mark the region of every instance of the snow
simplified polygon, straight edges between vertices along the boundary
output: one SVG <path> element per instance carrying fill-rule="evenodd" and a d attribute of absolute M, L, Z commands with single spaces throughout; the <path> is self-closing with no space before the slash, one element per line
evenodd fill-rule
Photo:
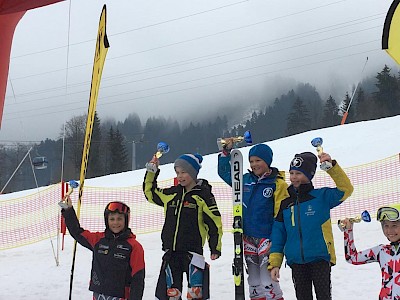
<path fill-rule="evenodd" d="M 363 164 L 400 153 L 400 143 L 396 140 L 400 133 L 400 116 L 389 118 L 340 126 L 308 132 L 286 138 L 268 142 L 275 152 L 273 165 L 286 170 L 291 159 L 295 153 L 306 151 L 315 151 L 310 142 L 313 137 L 321 136 L 324 140 L 323 148 L 345 167 Z M 42 300 L 67 299 L 69 292 L 69 284 L 72 259 L 73 240 L 66 235 L 65 250 L 59 253 L 59 266 L 56 265 L 52 247 L 57 248 L 57 241 L 53 239 L 14 249 L 0 251 L 0 300 L 33 298 Z M 333 299 L 343 300 L 377 299 L 380 288 L 380 270 L 378 264 L 355 266 L 348 264 L 344 259 L 343 235 L 333 223 L 337 261 L 337 265 L 332 268 L 332 287 Z M 211 299 L 234 299 L 234 288 L 231 267 L 233 255 L 233 238 L 231 232 L 224 232 L 222 255 L 219 260 L 211 261 L 206 249 L 205 256 L 211 266 Z M 144 299 L 154 299 L 154 289 L 157 279 L 162 256 L 160 232 L 148 234 L 138 235 L 137 239 L 141 242 L 145 249 L 146 269 L 146 285 Z M 75 268 L 72 299 L 91 299 L 91 294 L 88 290 L 92 252 L 78 245 Z M 387 242 L 381 230 L 379 223 L 374 220 L 370 223 L 355 224 L 355 243 L 359 250 Z M 84 183 L 88 186 L 128 186 L 141 184 L 145 170 L 137 170 L 88 180 Z M 220 181 L 216 172 L 216 154 L 204 156 L 203 166 L 199 175 L 212 181 Z M 281 272 L 281 285 L 286 300 L 291 300 L 295 297 L 290 268 L 283 266 Z M 170 178 L 174 176 L 172 164 L 162 165 L 160 179 Z M 243 155 L 247 156 L 249 147 L 243 147 Z M 1 195 L 0 200 L 5 199 L 11 195 Z M 17 194 L 29 193 L 25 191 Z M 393 198 L 393 202 L 400 201 Z"/>

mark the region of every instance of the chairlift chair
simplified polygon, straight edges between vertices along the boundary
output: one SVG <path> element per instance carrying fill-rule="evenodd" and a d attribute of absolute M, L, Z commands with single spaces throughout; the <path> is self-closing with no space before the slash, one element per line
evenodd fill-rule
<path fill-rule="evenodd" d="M 34 157 L 32 161 L 32 163 L 35 169 L 46 169 L 48 164 L 47 158 L 43 156 L 38 156 L 40 157 Z"/>

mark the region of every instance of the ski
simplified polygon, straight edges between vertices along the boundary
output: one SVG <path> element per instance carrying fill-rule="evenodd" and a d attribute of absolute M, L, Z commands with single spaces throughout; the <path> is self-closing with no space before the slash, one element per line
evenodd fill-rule
<path fill-rule="evenodd" d="M 234 257 L 232 266 L 232 270 L 234 278 L 235 290 L 235 300 L 245 300 L 244 285 L 244 265 L 243 242 L 242 212 L 243 186 L 242 180 L 243 176 L 243 157 L 240 150 L 235 149 L 231 151 L 231 165 L 232 187 L 233 213 L 233 224 L 234 246 Z"/>

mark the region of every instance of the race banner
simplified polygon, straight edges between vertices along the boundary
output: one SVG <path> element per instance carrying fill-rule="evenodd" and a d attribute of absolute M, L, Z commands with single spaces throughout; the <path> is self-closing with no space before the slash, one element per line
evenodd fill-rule
<path fill-rule="evenodd" d="M 104 4 L 100 18 L 95 52 L 92 76 L 91 88 L 89 100 L 88 114 L 87 119 L 83 152 L 80 173 L 79 197 L 78 199 L 77 214 L 78 220 L 80 215 L 80 209 L 85 179 L 87 170 L 93 126 L 101 78 L 105 60 L 109 45 L 106 33 L 106 7 Z"/>
<path fill-rule="evenodd" d="M 80 210 L 82 199 L 84 183 L 87 169 L 90 147 L 94 120 L 97 102 L 100 83 L 105 60 L 109 45 L 106 33 L 106 5 L 104 5 L 101 14 L 99 23 L 97 39 L 94 60 L 92 75 L 91 88 L 89 100 L 88 114 L 87 119 L 83 152 L 81 166 L 80 174 L 79 195 L 76 213 L 79 220 L 80 216 Z M 74 272 L 76 256 L 77 243 L 76 239 L 74 242 L 73 255 L 70 277 L 69 300 L 72 300 L 72 295 Z"/>

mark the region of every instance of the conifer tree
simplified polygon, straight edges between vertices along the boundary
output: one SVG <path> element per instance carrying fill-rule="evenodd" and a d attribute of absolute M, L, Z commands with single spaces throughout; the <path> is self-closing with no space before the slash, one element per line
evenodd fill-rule
<path fill-rule="evenodd" d="M 100 124 L 100 120 L 96 110 L 94 117 L 93 127 L 92 132 L 91 144 L 89 153 L 89 157 L 87 174 L 87 178 L 97 177 L 103 175 L 102 172 L 103 169 L 102 164 L 102 158 L 101 149 L 102 137 Z"/>
<path fill-rule="evenodd" d="M 311 123 L 311 120 L 309 116 L 309 112 L 306 106 L 304 105 L 302 100 L 298 97 L 297 98 L 292 107 L 292 110 L 288 117 L 287 122 L 287 135 L 292 135 L 300 133 L 309 130 L 311 126 L 310 121 Z"/>
<path fill-rule="evenodd" d="M 340 117 L 338 114 L 338 106 L 332 96 L 330 95 L 324 106 L 323 116 L 322 125 L 325 127 L 329 127 L 333 126 L 341 124 L 340 123 Z"/>
<path fill-rule="evenodd" d="M 110 173 L 113 174 L 123 172 L 129 170 L 128 158 L 127 154 L 126 145 L 124 138 L 118 129 L 115 132 L 111 126 L 109 133 L 109 138 L 110 160 Z"/>
<path fill-rule="evenodd" d="M 82 160 L 82 156 L 86 125 L 86 115 L 79 115 L 71 118 L 65 125 L 65 152 L 68 158 L 68 162 L 66 165 L 65 172 L 66 178 L 79 178 L 80 169 Z M 69 166 L 73 166 L 75 168 L 73 170 L 69 170 Z"/>
<path fill-rule="evenodd" d="M 357 91 L 355 103 L 356 105 L 355 109 L 356 113 L 356 120 L 359 121 L 368 120 L 369 117 L 372 113 L 371 108 L 372 110 L 372 105 L 370 104 L 366 95 L 363 88 L 361 87 Z"/>
<path fill-rule="evenodd" d="M 380 117 L 392 116 L 400 113 L 399 106 L 400 108 L 399 95 L 399 86 L 398 81 L 395 76 L 390 75 L 391 70 L 386 64 L 382 71 L 378 73 L 376 77 L 377 81 L 376 86 L 378 89 L 378 91 L 374 93 L 375 99 L 378 105 L 377 107 L 378 111 Z"/>

